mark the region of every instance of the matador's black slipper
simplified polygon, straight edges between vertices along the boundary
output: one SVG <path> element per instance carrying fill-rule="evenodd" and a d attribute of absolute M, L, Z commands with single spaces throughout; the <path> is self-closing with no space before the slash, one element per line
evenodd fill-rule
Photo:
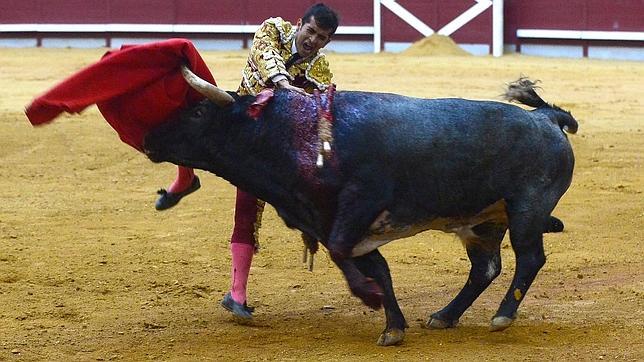
<path fill-rule="evenodd" d="M 186 196 L 200 188 L 200 182 L 199 178 L 195 175 L 191 184 L 186 190 L 179 192 L 175 193 L 166 191 L 165 189 L 161 189 L 156 192 L 161 196 L 157 200 L 155 204 L 156 210 L 160 211 L 168 209 L 178 204 L 181 199 Z"/>

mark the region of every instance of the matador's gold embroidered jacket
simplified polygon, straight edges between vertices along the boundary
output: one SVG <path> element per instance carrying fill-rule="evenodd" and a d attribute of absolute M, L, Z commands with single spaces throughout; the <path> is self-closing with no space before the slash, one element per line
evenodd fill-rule
<path fill-rule="evenodd" d="M 286 76 L 292 85 L 303 88 L 311 94 L 314 89 L 325 90 L 331 82 L 332 74 L 324 54 L 320 52 L 291 66 L 287 71 L 285 64 L 293 52 L 296 29 L 292 24 L 277 17 L 266 19 L 255 34 L 246 66 L 242 71 L 242 81 L 238 90 L 239 95 L 255 95 L 265 88 L 273 87 L 272 78 L 279 74 Z"/>

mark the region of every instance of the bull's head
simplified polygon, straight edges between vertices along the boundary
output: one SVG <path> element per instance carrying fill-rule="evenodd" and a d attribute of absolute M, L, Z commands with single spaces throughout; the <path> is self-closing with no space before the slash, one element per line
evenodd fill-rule
<path fill-rule="evenodd" d="M 168 162 L 195 167 L 204 166 L 211 160 L 218 148 L 216 144 L 221 143 L 224 137 L 228 137 L 228 129 L 231 119 L 237 118 L 235 114 L 235 96 L 198 77 L 185 66 L 182 66 L 182 75 L 189 85 L 207 98 L 207 99 L 190 108 L 185 110 L 175 119 L 161 125 L 149 132 L 145 139 L 144 148 L 146 155 L 154 162 Z"/>

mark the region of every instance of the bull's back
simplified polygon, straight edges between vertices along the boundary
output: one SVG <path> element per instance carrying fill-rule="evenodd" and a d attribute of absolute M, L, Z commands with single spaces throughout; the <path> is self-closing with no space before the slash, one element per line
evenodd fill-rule
<path fill-rule="evenodd" d="M 551 122 L 537 112 L 531 112 L 512 105 L 497 102 L 456 99 L 421 99 L 389 94 L 354 92 L 343 92 L 336 96 L 336 146 L 346 173 L 365 172 L 378 173 L 381 178 L 391 184 L 392 204 L 400 205 L 400 217 L 417 217 L 422 214 L 455 215 L 476 212 L 502 198 L 506 198 L 528 181 L 557 177 L 557 169 L 568 168 L 559 161 L 560 153 L 571 152 L 569 145 L 561 131 Z"/>

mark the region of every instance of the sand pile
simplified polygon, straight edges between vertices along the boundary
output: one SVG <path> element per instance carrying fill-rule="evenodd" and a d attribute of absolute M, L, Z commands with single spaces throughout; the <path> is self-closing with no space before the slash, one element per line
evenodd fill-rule
<path fill-rule="evenodd" d="M 414 43 L 401 54 L 407 55 L 420 56 L 426 55 L 431 56 L 444 55 L 465 56 L 470 54 L 458 46 L 450 37 L 434 33 L 433 35 L 424 38 Z"/>

